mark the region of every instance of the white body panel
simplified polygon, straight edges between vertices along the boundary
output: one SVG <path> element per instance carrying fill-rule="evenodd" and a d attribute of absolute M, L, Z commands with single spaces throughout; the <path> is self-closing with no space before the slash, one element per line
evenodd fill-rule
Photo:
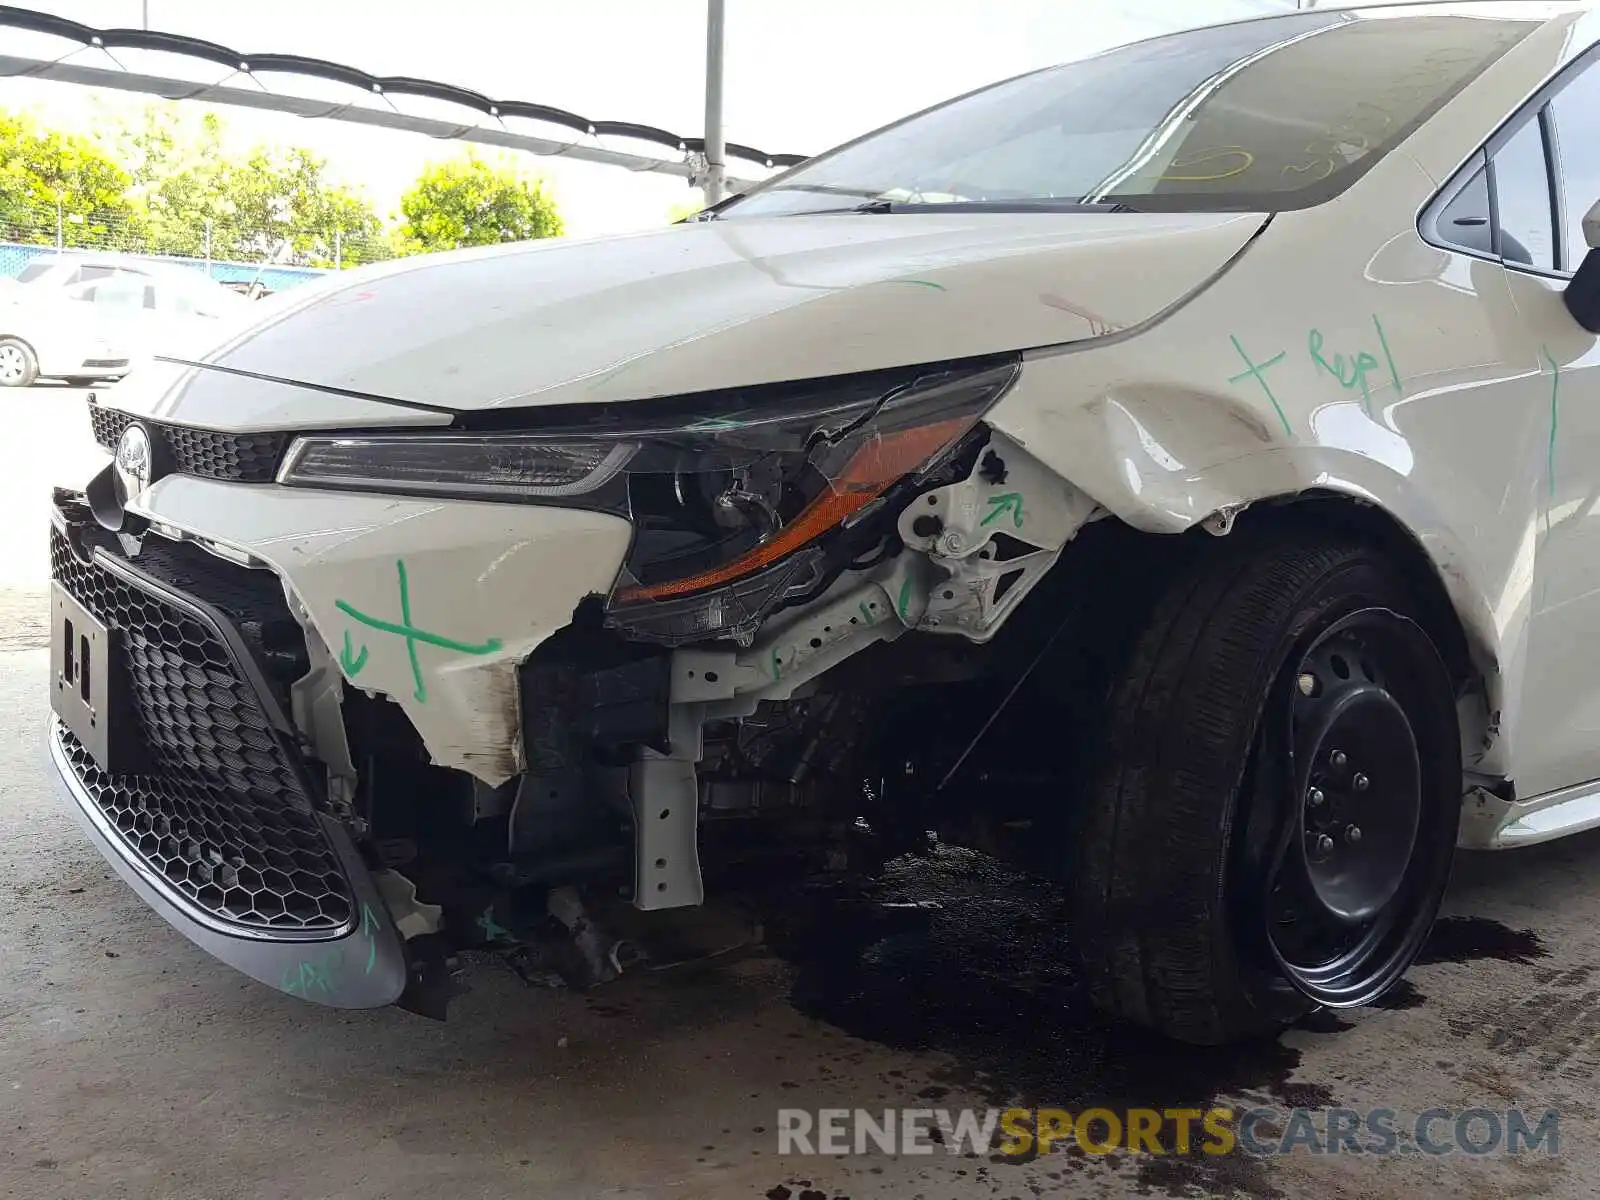
<path fill-rule="evenodd" d="M 546 638 L 570 622 L 574 607 L 586 594 L 607 592 L 622 563 L 630 535 L 627 522 L 606 515 L 520 506 L 312 492 L 172 476 L 153 485 L 132 508 L 166 525 L 266 562 L 288 583 L 302 619 L 321 636 L 353 686 L 388 695 L 404 709 L 436 760 L 498 784 L 522 768 L 516 665 Z M 398 625 L 403 620 L 399 571 L 404 570 L 411 625 L 473 648 L 464 650 L 419 643 L 364 622 L 349 610 Z"/>
<path fill-rule="evenodd" d="M 549 242 L 421 257 L 356 271 L 271 300 L 272 317 L 203 357 L 207 363 L 314 384 L 464 410 L 560 403 L 604 403 L 911 364 L 1076 340 L 1148 321 L 1225 265 L 1260 227 L 1264 218 L 1249 214 L 989 214 L 926 214 L 910 220 L 837 215 L 689 224 L 629 237 L 578 243 Z M 186 410 L 177 418 L 199 424 L 226 416 Z"/>
<path fill-rule="evenodd" d="M 1513 780 L 1524 797 L 1600 778 L 1600 677 L 1584 651 L 1600 624 L 1600 349 L 1562 308 L 1559 285 L 1423 242 L 1415 218 L 1443 182 L 1552 70 L 1595 40 L 1594 18 L 1561 17 L 1528 38 L 1336 201 L 1271 219 L 1250 215 L 848 215 L 717 221 L 611 241 L 513 247 L 370 268 L 272 301 L 262 322 L 206 356 L 219 370 L 176 367 L 116 398 L 118 407 L 191 425 L 237 430 L 439 425 L 450 415 L 382 404 L 359 393 L 466 411 L 561 403 L 606 403 L 1027 349 L 1021 379 L 987 419 L 1079 493 L 1136 528 L 1175 534 L 1221 511 L 1318 488 L 1384 508 L 1431 557 L 1466 630 L 1485 693 L 1466 721 L 1470 770 Z M 352 683 L 389 694 L 407 710 L 436 759 L 498 782 L 516 769 L 513 664 L 567 621 L 579 600 L 609 588 L 628 546 L 625 522 L 557 509 L 324 494 L 173 479 L 155 485 L 135 507 L 163 523 L 248 551 L 278 570 L 336 654 L 351 627 L 338 603 L 393 612 L 397 558 L 411 566 L 414 614 L 446 614 L 454 637 L 502 644 L 483 656 L 422 651 L 429 698 L 418 702 L 403 639 L 383 634 Z M 1348 384 L 1324 364 L 1366 362 Z M 886 602 L 920 574 L 902 566 Z M 898 612 L 910 624 L 926 609 L 921 597 Z M 730 688 L 700 700 L 736 703 Z M 293 379 L 335 393 L 250 377 Z"/>

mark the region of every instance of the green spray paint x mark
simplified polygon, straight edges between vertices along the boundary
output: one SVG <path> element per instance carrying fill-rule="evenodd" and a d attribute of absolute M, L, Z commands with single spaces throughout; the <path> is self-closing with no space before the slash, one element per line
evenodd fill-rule
<path fill-rule="evenodd" d="M 991 505 L 991 510 L 980 523 L 980 528 L 985 527 L 998 520 L 1008 513 L 1012 516 L 1014 527 L 1020 529 L 1023 525 L 1023 516 L 1022 497 L 1020 493 L 1006 493 L 989 497 L 987 503 Z"/>
<path fill-rule="evenodd" d="M 906 623 L 908 607 L 912 586 L 912 581 L 908 576 L 903 582 L 897 599 L 897 613 L 902 623 Z"/>
<path fill-rule="evenodd" d="M 414 683 L 414 696 L 420 702 L 427 702 L 427 691 L 418 656 L 417 645 L 423 643 L 464 654 L 479 656 L 493 653 L 502 647 L 501 639 L 491 638 L 481 643 L 462 642 L 418 627 L 413 623 L 406 566 L 403 560 L 396 560 L 401 618 L 400 622 L 391 622 L 363 612 L 342 599 L 335 600 L 336 607 L 354 620 L 371 628 L 398 636 L 405 640 Z M 347 636 L 340 662 L 351 676 L 365 664 L 367 649 L 364 645 L 357 657 L 349 659 L 350 642 Z"/>
<path fill-rule="evenodd" d="M 1240 358 L 1246 365 L 1246 370 L 1228 378 L 1228 383 L 1237 383 L 1248 377 L 1254 377 L 1279 417 L 1286 435 L 1292 435 L 1291 427 L 1286 415 L 1271 389 L 1265 377 L 1265 371 L 1283 360 L 1287 355 L 1287 351 L 1280 351 L 1274 356 L 1259 364 L 1252 361 L 1242 346 L 1236 335 L 1230 334 L 1230 340 Z"/>

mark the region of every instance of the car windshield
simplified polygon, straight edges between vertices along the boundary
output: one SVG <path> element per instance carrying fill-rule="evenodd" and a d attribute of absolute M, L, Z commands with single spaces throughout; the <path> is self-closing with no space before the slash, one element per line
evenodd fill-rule
<path fill-rule="evenodd" d="M 849 210 L 891 212 L 923 206 L 972 205 L 1021 211 L 1088 203 L 1120 204 L 1140 210 L 1275 211 L 1320 204 L 1340 192 L 1539 23 L 1534 19 L 1390 10 L 1307 12 L 1160 37 L 1000 83 L 932 108 L 812 160 L 734 201 L 714 215 L 732 218 Z"/>

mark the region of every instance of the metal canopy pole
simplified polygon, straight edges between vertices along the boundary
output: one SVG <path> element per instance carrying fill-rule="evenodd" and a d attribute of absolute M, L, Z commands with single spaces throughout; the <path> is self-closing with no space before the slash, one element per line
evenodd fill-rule
<path fill-rule="evenodd" d="M 708 5 L 704 135 L 705 170 L 703 188 L 707 207 L 722 201 L 725 189 L 725 144 L 722 121 L 725 0 L 707 0 Z"/>

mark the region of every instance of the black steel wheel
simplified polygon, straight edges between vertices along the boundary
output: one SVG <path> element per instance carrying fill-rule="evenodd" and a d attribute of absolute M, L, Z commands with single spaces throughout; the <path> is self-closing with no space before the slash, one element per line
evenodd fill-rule
<path fill-rule="evenodd" d="M 1369 1003 L 1394 984 L 1415 959 L 1436 915 L 1449 871 L 1462 806 L 1460 747 L 1452 680 L 1420 618 L 1440 619 L 1418 582 L 1372 546 L 1334 536 L 1244 528 L 1211 547 L 1170 586 L 1122 667 L 1109 698 L 1105 744 L 1086 791 L 1072 810 L 1069 854 L 1073 931 L 1092 996 L 1101 1008 L 1184 1041 L 1213 1044 L 1269 1033 L 1318 1006 L 1353 1007 Z"/>
<path fill-rule="evenodd" d="M 1281 741 L 1276 776 L 1250 798 L 1257 836 L 1245 839 L 1240 875 L 1263 883 L 1258 900 L 1244 909 L 1259 914 L 1257 928 L 1245 931 L 1290 984 L 1316 1004 L 1339 1008 L 1367 1005 L 1394 984 L 1414 959 L 1432 924 L 1448 875 L 1459 819 L 1459 753 L 1448 678 L 1431 641 L 1419 626 L 1389 608 L 1367 608 L 1350 613 L 1312 634 L 1305 652 L 1290 655 L 1269 703 L 1278 719 L 1263 722 L 1261 737 Z"/>

